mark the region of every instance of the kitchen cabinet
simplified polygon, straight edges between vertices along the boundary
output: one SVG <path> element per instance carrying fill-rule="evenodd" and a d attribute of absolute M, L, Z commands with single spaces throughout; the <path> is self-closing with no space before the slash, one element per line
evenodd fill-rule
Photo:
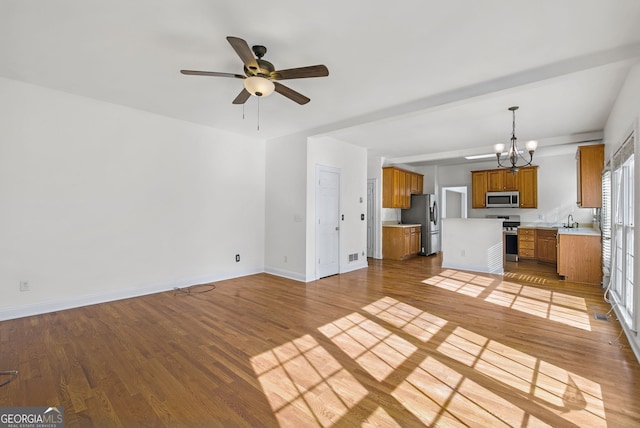
<path fill-rule="evenodd" d="M 424 178 L 423 174 L 411 173 L 411 184 L 410 193 L 413 194 L 423 194 L 423 188 Z"/>
<path fill-rule="evenodd" d="M 472 208 L 486 208 L 486 200 L 485 196 L 487 191 L 487 171 L 471 171 L 472 179 Z"/>
<path fill-rule="evenodd" d="M 383 170 L 383 208 L 400 208 L 405 209 L 410 207 L 411 194 L 423 194 L 423 175 L 408 171 L 395 167 L 385 167 Z"/>
<path fill-rule="evenodd" d="M 518 227 L 518 259 L 536 259 L 536 229 L 532 228 Z"/>
<path fill-rule="evenodd" d="M 584 146 L 578 147 L 576 154 L 577 192 L 577 206 L 584 208 L 598 208 L 602 206 L 602 170 L 604 166 L 604 144 Z"/>
<path fill-rule="evenodd" d="M 383 226 L 383 235 L 382 250 L 384 259 L 399 260 L 403 260 L 415 256 L 420 253 L 421 245 L 421 225 L 394 225 L 392 226 Z"/>
<path fill-rule="evenodd" d="M 537 181 L 537 166 L 531 166 L 527 167 L 522 167 L 514 174 L 508 169 L 504 168 L 489 170 L 471 171 L 472 185 L 472 208 L 486 208 L 486 203 L 485 196 L 487 191 L 519 191 L 520 197 L 519 204 L 519 208 L 537 208 L 537 194 L 538 190 Z"/>
<path fill-rule="evenodd" d="M 538 261 L 555 264 L 557 261 L 557 229 L 537 229 L 536 234 L 536 256 Z"/>
<path fill-rule="evenodd" d="M 520 208 L 537 208 L 537 191 L 538 187 L 537 182 L 537 166 L 533 166 L 529 167 L 524 167 L 519 169 L 518 174 L 518 178 L 519 202 Z"/>
<path fill-rule="evenodd" d="M 601 254 L 601 245 L 600 236 L 595 234 L 586 235 L 574 234 L 558 233 L 557 273 L 569 281 L 578 282 L 597 285 L 601 284 L 602 277 Z"/>
<path fill-rule="evenodd" d="M 517 171 L 515 174 L 507 169 L 496 169 L 492 170 L 487 170 L 487 191 L 514 191 L 518 190 L 518 180 L 519 174 Z"/>

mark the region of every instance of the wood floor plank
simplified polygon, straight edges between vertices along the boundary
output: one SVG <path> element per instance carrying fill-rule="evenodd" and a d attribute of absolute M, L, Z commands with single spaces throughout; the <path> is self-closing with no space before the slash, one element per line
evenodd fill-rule
<path fill-rule="evenodd" d="M 480 274 L 440 268 L 440 256 L 430 256 L 398 262 L 369 259 L 369 268 L 306 283 L 260 274 L 218 282 L 211 292 L 186 295 L 175 291 L 0 322 L 0 368 L 19 370 L 18 378 L 0 389 L 0 406 L 64 406 L 67 426 L 452 426 L 514 426 L 623 427 L 640 426 L 640 367 L 615 317 L 597 321 L 594 314 L 610 312 L 599 287 L 560 281 L 551 266 L 532 262 L 507 263 L 505 276 Z"/>

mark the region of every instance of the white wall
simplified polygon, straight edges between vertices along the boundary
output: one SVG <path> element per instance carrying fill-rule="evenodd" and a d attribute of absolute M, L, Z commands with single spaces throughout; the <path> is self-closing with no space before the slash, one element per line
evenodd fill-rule
<path fill-rule="evenodd" d="M 2 137 L 0 147 L 0 319 L 125 297 L 263 271 L 264 267 L 265 171 L 265 146 L 263 142 L 127 108 L 0 78 L 0 112 Z M 31 291 L 19 292 L 19 281 L 28 281 Z M 241 254 L 241 263 L 235 263 L 235 254 Z"/>
<path fill-rule="evenodd" d="M 489 214 L 501 214 L 520 215 L 523 223 L 537 222 L 554 223 L 566 222 L 568 215 L 572 214 L 575 222 L 592 224 L 592 209 L 578 208 L 576 204 L 577 197 L 576 184 L 576 170 L 575 151 L 572 147 L 568 153 L 551 156 L 540 156 L 535 158 L 534 165 L 538 165 L 538 209 L 513 209 L 509 208 L 471 209 L 471 170 L 491 169 L 496 167 L 495 161 L 491 162 L 482 162 L 449 166 L 439 166 L 438 173 L 440 187 L 467 186 L 468 191 L 469 218 L 482 218 Z"/>
<path fill-rule="evenodd" d="M 640 156 L 640 132 L 639 128 L 640 118 L 640 62 L 632 68 L 622 88 L 613 108 L 604 130 L 605 152 L 608 159 L 613 155 L 626 139 L 631 131 L 635 129 L 635 138 L 634 157 L 636 178 L 635 183 L 634 204 L 634 223 L 635 227 L 634 240 L 634 277 L 636 308 L 633 322 L 637 331 L 640 327 L 640 283 L 639 279 L 640 265 L 638 254 L 640 254 L 640 239 L 638 239 L 638 226 L 640 218 L 640 188 L 638 177 L 638 167 Z M 631 332 L 624 326 L 626 334 L 637 358 L 640 362 L 640 336 Z"/>
<path fill-rule="evenodd" d="M 266 167 L 265 268 L 266 272 L 301 281 L 306 281 L 306 223 L 307 209 L 306 205 L 307 179 L 307 137 L 302 134 L 270 141 L 266 144 Z"/>
<path fill-rule="evenodd" d="M 316 203 L 316 166 L 320 165 L 340 169 L 340 210 L 344 217 L 340 227 L 340 274 L 367 266 L 366 254 L 367 248 L 366 218 L 367 184 L 367 153 L 366 149 L 328 137 L 311 137 L 308 143 L 307 176 L 307 232 L 306 236 L 307 266 L 307 281 L 316 279 L 315 269 L 316 265 L 316 225 L 315 221 Z M 358 253 L 358 261 L 349 262 L 348 254 Z M 364 213 L 365 219 L 360 218 Z"/>

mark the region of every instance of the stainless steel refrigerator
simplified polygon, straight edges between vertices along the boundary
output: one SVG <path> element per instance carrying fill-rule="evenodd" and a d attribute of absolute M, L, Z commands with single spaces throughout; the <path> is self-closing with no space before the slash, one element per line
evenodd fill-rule
<path fill-rule="evenodd" d="M 421 235 L 421 255 L 429 255 L 434 254 L 440 251 L 439 239 L 440 229 L 439 215 L 437 199 L 437 195 L 433 194 L 424 194 L 420 195 L 411 195 L 411 208 L 401 210 L 401 219 L 403 224 L 422 224 Z"/>

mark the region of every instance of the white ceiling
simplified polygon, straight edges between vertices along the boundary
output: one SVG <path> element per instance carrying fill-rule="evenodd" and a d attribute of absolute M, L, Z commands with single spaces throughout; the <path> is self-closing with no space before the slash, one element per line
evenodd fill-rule
<path fill-rule="evenodd" d="M 508 142 L 511 130 L 510 106 L 519 105 L 515 128 L 519 140 L 540 139 L 540 154 L 550 145 L 586 140 L 602 129 L 628 70 L 640 58 L 640 2 L 636 0 L 539 0 L 532 2 L 508 0 L 405 0 L 397 3 L 356 0 L 329 0 L 314 3 L 295 0 L 250 1 L 174 0 L 67 0 L 47 1 L 3 0 L 0 4 L 0 76 L 264 139 L 301 132 L 311 135 L 327 135 L 371 149 L 372 153 L 399 162 L 421 164 L 440 162 L 466 154 L 488 153 L 495 142 Z M 302 107 L 276 93 L 259 101 L 259 125 L 257 99 L 253 96 L 244 107 L 230 104 L 243 87 L 238 79 L 180 75 L 181 68 L 242 74 L 242 63 L 225 38 L 228 34 L 246 39 L 249 45 L 261 44 L 269 48 L 265 58 L 280 69 L 325 63 L 331 74 L 323 78 L 292 80 L 282 82 L 312 99 Z"/>

